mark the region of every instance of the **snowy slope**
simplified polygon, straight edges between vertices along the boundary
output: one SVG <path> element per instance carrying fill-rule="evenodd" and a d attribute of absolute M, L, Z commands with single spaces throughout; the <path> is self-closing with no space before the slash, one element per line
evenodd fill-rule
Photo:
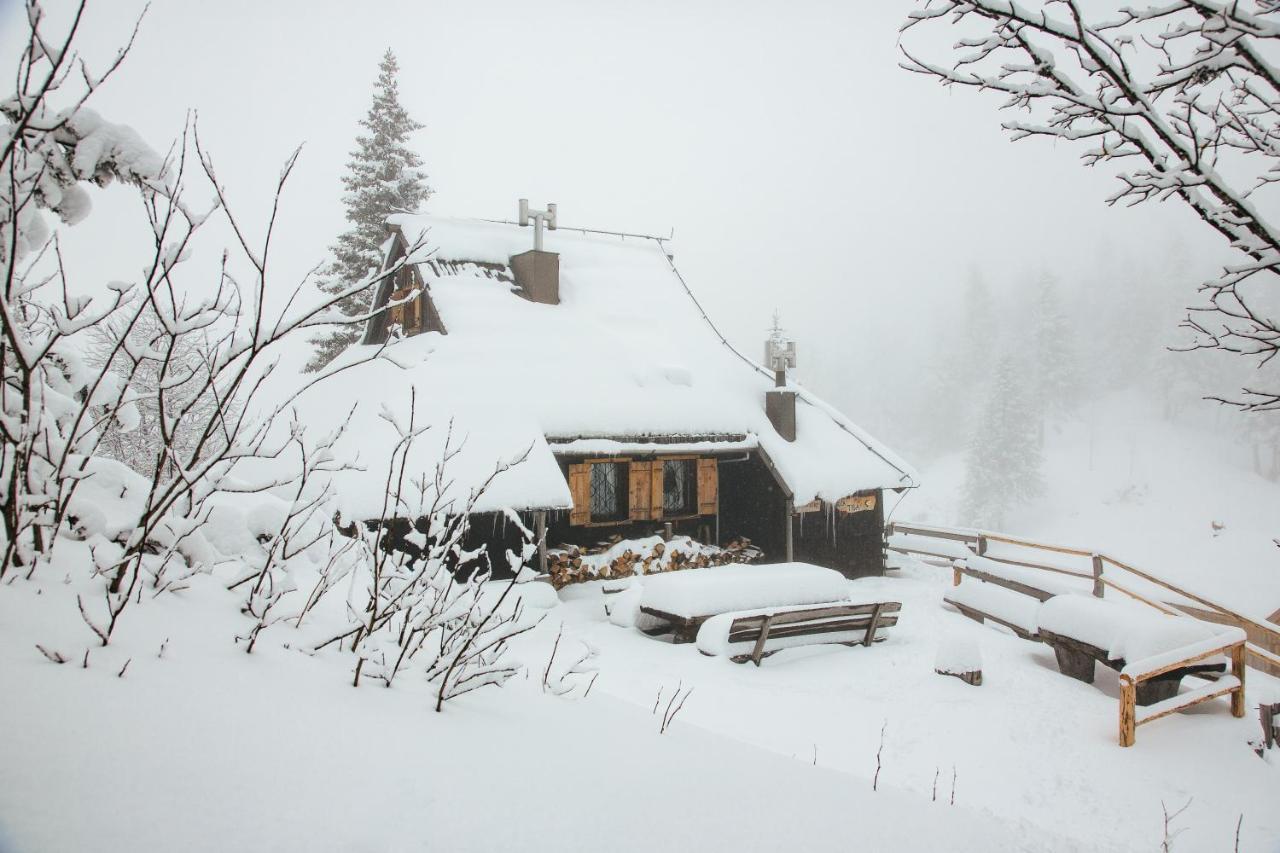
<path fill-rule="evenodd" d="M 74 588 L 57 579 L 8 585 L 0 596 L 0 667 L 7 685 L 0 715 L 0 846 L 7 853 L 80 850 L 128 853 L 231 850 L 314 851 L 721 849 L 1056 851 L 1122 851 L 1157 848 L 1163 834 L 1160 804 L 1193 803 L 1179 823 L 1178 852 L 1226 850 L 1242 813 L 1241 849 L 1266 849 L 1280 840 L 1280 762 L 1257 759 L 1246 741 L 1257 736 L 1255 719 L 1233 719 L 1222 700 L 1144 727 L 1129 751 L 1115 745 L 1117 683 L 1109 670 L 1090 686 L 1060 676 L 1046 648 L 973 623 L 940 604 L 948 573 L 917 567 L 899 577 L 852 582 L 850 596 L 902 601 L 901 619 L 884 643 L 868 648 L 827 647 L 781 651 L 760 667 L 734 665 L 606 621 L 598 582 L 573 587 L 517 649 L 531 671 L 506 688 L 463 696 L 435 715 L 426 685 L 406 676 L 393 687 L 350 688 L 350 655 L 303 655 L 294 628 L 279 625 L 251 657 L 230 639 L 245 627 L 233 596 L 211 577 L 198 578 L 190 590 L 139 604 L 109 648 L 91 648 L 88 669 L 47 662 L 30 641 L 58 650 L 82 649 L 85 631 L 74 613 Z M 556 698 L 539 690 L 541 676 L 562 624 L 561 654 L 585 641 L 598 650 L 599 681 L 585 699 Z M 940 652 L 955 643 L 981 659 L 985 683 L 976 688 L 932 672 Z M 678 685 L 694 690 L 666 735 L 652 709 L 661 690 L 664 704 Z M 1280 700 L 1280 682 L 1251 674 L 1249 704 Z M 878 791 L 870 790 L 881 751 Z"/>
<path fill-rule="evenodd" d="M 24 640 L 35 635 L 48 647 L 64 648 L 83 632 L 61 582 L 10 587 L 0 597 L 0 667 L 7 685 L 0 707 L 0 852 L 158 853 L 420 851 L 735 849 L 847 850 L 853 837 L 869 839 L 869 849 L 974 851 L 1040 849 L 965 805 L 951 808 L 884 784 L 875 794 L 865 779 L 761 750 L 678 720 L 663 736 L 650 708 L 595 690 L 584 700 L 559 699 L 539 692 L 540 661 L 527 681 L 465 697 L 435 715 L 425 685 L 406 678 L 393 689 L 349 687 L 349 658 L 314 657 L 267 644 L 247 657 L 229 639 L 240 628 L 233 596 L 205 577 L 179 599 L 171 597 L 140 610 L 111 647 L 91 651 L 89 670 L 47 662 Z M 643 675 L 614 665 L 600 680 L 657 687 Z M 544 661 L 559 617 L 555 613 L 532 643 Z M 657 654 L 698 657 L 694 649 L 649 641 Z M 50 603 L 73 617 L 58 625 L 48 619 Z M 633 633 L 615 627 L 617 639 Z"/>
<path fill-rule="evenodd" d="M 1280 533 L 1280 486 L 1254 473 L 1246 452 L 1211 427 L 1171 424 L 1140 399 L 1116 395 L 1099 402 L 1081 418 L 1066 421 L 1046 430 L 1044 496 L 1011 512 L 1006 532 L 1034 539 L 1096 549 L 1261 619 L 1280 609 Z M 963 457 L 953 454 L 923 468 L 923 488 L 907 495 L 893 518 L 947 524 L 963 523 L 959 501 L 964 479 Z M 1213 521 L 1225 526 L 1215 532 Z"/>

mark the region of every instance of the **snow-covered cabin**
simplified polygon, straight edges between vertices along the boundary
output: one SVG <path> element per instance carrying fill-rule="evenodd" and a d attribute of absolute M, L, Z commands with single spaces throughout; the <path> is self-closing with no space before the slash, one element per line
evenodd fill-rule
<path fill-rule="evenodd" d="M 806 389 L 792 385 L 776 389 L 774 374 L 728 345 L 681 278 L 663 241 L 565 229 L 549 230 L 542 251 L 533 251 L 533 232 L 516 224 L 417 216 L 391 217 L 383 264 L 388 270 L 414 248 L 403 268 L 378 288 L 373 308 L 394 304 L 369 320 L 362 343 L 340 357 L 351 363 L 398 335 L 386 358 L 356 366 L 324 384 L 324 397 L 302 401 L 308 423 L 345 417 L 352 402 L 363 403 L 343 441 L 358 449 L 365 470 L 340 473 L 336 482 L 344 519 L 412 518 L 441 489 L 458 502 L 485 486 L 473 509 L 473 529 L 499 556 L 515 535 L 502 509 L 516 510 L 529 528 L 545 532 L 545 544 L 593 544 L 615 533 L 631 538 L 669 529 L 714 544 L 744 535 L 765 551 L 765 562 L 804 560 L 836 568 L 850 576 L 881 573 L 884 493 L 915 487 L 916 475 L 906 463 Z M 407 424 L 412 397 L 414 422 L 433 428 L 413 444 L 404 470 L 426 482 L 397 507 L 385 505 L 384 494 L 396 433 L 379 417 Z M 438 482 L 432 472 L 446 445 L 456 451 Z M 505 462 L 523 460 L 492 476 Z"/>

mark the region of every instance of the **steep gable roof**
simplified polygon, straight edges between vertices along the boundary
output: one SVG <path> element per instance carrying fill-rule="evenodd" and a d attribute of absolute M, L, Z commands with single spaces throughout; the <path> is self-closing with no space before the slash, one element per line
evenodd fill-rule
<path fill-rule="evenodd" d="M 387 435 L 387 452 L 395 440 L 391 431 L 375 423 L 382 405 L 388 417 L 406 417 L 411 388 L 415 391 L 417 421 L 436 425 L 415 447 L 408 470 L 430 470 L 451 426 L 453 443 L 465 442 L 463 452 L 450 462 L 451 487 L 459 498 L 486 478 L 496 461 L 528 455 L 521 464 L 494 479 L 477 509 L 568 508 L 569 494 L 548 439 L 559 447 L 683 437 L 734 436 L 738 447 L 757 446 L 766 453 L 798 503 L 836 499 L 864 489 L 914 487 L 916 475 L 901 459 L 808 391 L 797 386 L 797 441 L 788 443 L 776 433 L 765 414 L 764 395 L 773 386 L 772 375 L 734 350 L 719 334 L 684 283 L 659 240 L 601 236 L 562 229 L 546 234 L 545 248 L 560 255 L 560 305 L 546 305 L 520 298 L 509 276 L 494 273 L 532 245 L 530 231 L 511 224 L 400 215 L 389 220 L 411 246 L 421 240 L 424 247 L 411 258 L 448 333 L 424 333 L 394 343 L 387 351 L 401 367 L 383 361 L 360 365 L 324 384 L 327 404 L 309 401 L 307 417 L 332 419 L 347 412 L 336 400 L 364 403 L 344 441 L 356 441 L 370 470 L 338 477 L 345 511 L 367 517 L 378 514 L 387 461 L 372 435 Z M 342 357 L 350 362 L 362 353 L 350 351 Z"/>

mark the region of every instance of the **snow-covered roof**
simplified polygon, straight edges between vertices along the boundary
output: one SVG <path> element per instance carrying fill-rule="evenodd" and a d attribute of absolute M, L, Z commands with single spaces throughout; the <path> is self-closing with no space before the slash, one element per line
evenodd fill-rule
<path fill-rule="evenodd" d="M 859 490 L 916 486 L 915 472 L 889 450 L 802 387 L 797 387 L 797 441 L 788 443 L 774 429 L 765 413 L 765 392 L 773 386 L 773 376 L 725 343 L 682 281 L 660 241 L 589 234 L 562 228 L 545 234 L 545 250 L 560 254 L 559 305 L 539 304 L 523 298 L 491 268 L 533 247 L 532 230 L 509 224 L 414 215 L 391 217 L 409 245 L 424 240 L 413 258 L 447 333 L 427 332 L 394 343 L 388 352 L 399 366 L 383 359 L 344 371 L 302 398 L 298 409 L 308 425 L 337 422 L 354 402 L 360 404 L 344 444 L 358 451 L 366 471 L 339 474 L 337 484 L 345 515 L 379 516 L 394 432 L 378 420 L 384 406 L 403 420 L 408 410 L 411 386 L 416 392 L 416 419 L 436 426 L 413 446 L 407 471 L 432 471 L 448 429 L 463 452 L 450 463 L 448 474 L 459 497 L 485 480 L 498 461 L 528 455 L 524 462 L 496 477 L 475 509 L 568 508 L 572 501 L 555 457 L 571 441 L 584 450 L 632 446 L 654 437 L 692 437 L 682 446 L 764 451 L 800 505 L 818 498 L 834 501 Z M 356 346 L 340 357 L 339 365 L 367 355 L 368 347 Z"/>

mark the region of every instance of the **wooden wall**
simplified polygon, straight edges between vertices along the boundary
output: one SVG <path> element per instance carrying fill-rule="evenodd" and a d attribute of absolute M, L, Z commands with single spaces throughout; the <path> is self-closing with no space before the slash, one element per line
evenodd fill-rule
<path fill-rule="evenodd" d="M 836 569 L 849 578 L 884 575 L 883 535 L 884 519 L 883 494 L 879 490 L 862 494 L 875 494 L 875 509 L 849 513 L 825 508 L 813 512 L 798 514 L 792 521 L 794 558 L 798 561 L 808 562 Z"/>

